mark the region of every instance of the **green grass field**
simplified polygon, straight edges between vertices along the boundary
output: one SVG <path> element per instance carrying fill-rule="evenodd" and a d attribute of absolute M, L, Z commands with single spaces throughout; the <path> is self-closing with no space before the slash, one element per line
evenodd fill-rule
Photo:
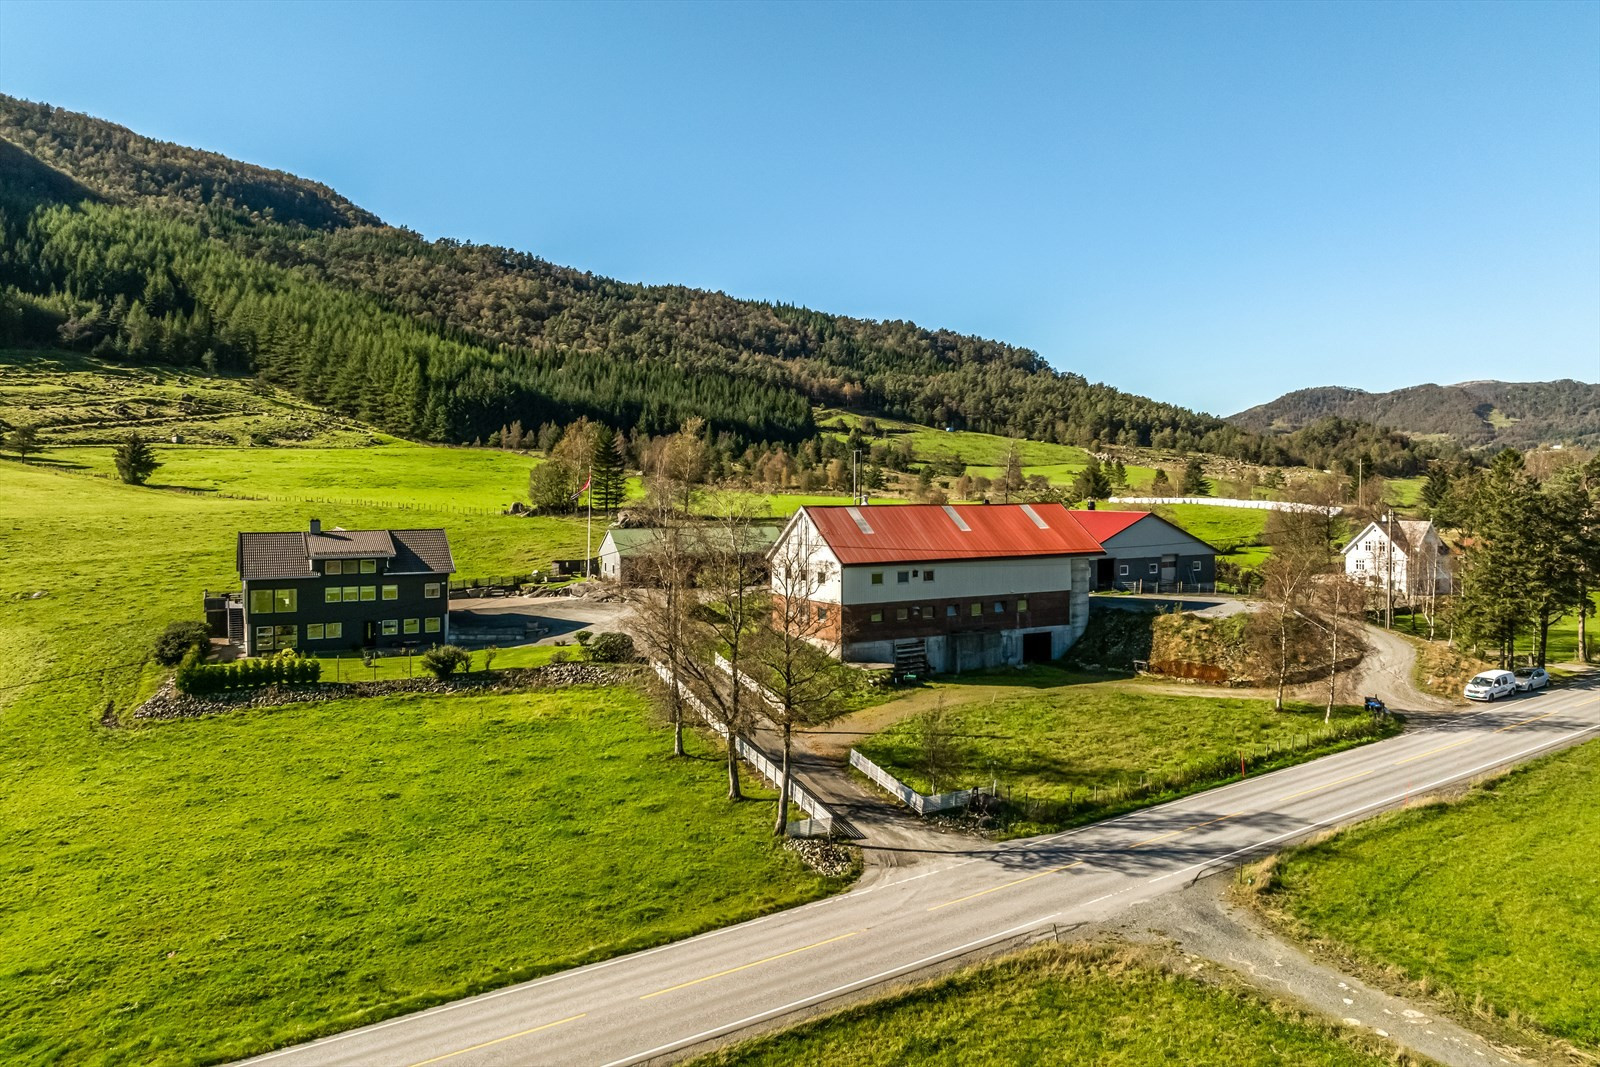
<path fill-rule="evenodd" d="M 1594 1053 L 1600 1053 L 1600 882 L 1592 859 L 1600 852 L 1600 742 L 1589 742 L 1475 789 L 1464 801 L 1408 809 L 1351 828 L 1323 843 L 1290 852 L 1276 863 L 1275 886 L 1265 897 L 1269 907 L 1287 914 L 1299 929 L 1373 968 L 1392 968 L 1412 982 L 1426 981 L 1464 1011 L 1488 1008 Z"/>
<path fill-rule="evenodd" d="M 996 781 L 1003 791 L 1039 808 L 1011 831 L 1019 834 L 1091 819 L 1209 787 L 1236 775 L 1241 754 L 1252 773 L 1319 755 L 1339 746 L 1344 729 L 1368 721 L 1361 709 L 1337 707 L 1331 729 L 1322 724 L 1322 707 L 1296 706 L 1276 713 L 1268 700 L 1198 694 L 1192 697 L 1153 691 L 1137 683 L 1037 666 L 1024 673 L 991 672 L 964 681 L 939 684 L 951 723 L 960 772 L 934 784 L 941 790 Z M 864 755 L 924 793 L 929 787 L 921 723 L 910 717 L 857 746 Z"/>
<path fill-rule="evenodd" d="M 219 1060 L 810 899 L 830 890 L 769 838 L 770 803 L 727 804 L 718 760 L 662 760 L 670 744 L 630 689 L 493 697 L 355 701 L 109 730 L 96 726 L 107 707 L 125 716 L 161 679 L 145 653 L 165 622 L 199 616 L 201 590 L 232 588 L 235 531 L 300 528 L 311 514 L 352 528 L 444 524 L 465 573 L 518 572 L 582 550 L 582 524 L 570 519 L 530 520 L 384 507 L 323 508 L 134 488 L 99 477 L 3 459 L 0 472 L 0 786 L 0 1062 L 171 1063 Z M 263 478 L 310 496 L 315 484 L 295 485 L 293 450 L 256 449 L 250 459 Z M 450 465 L 456 450 L 414 449 L 417 461 Z"/>
<path fill-rule="evenodd" d="M 1375 1067 L 1393 1060 L 1366 1039 L 1257 996 L 1228 981 L 1212 983 L 1167 968 L 1146 951 L 1089 946 L 1047 947 L 974 968 L 698 1059 L 695 1067 L 786 1067 L 791 1064 L 826 1064 L 830 1067 L 875 1067 L 886 1064 L 986 1067 L 991 1064 L 1144 1067 L 1153 1064 L 1180 1064 L 1195 1067 Z"/>

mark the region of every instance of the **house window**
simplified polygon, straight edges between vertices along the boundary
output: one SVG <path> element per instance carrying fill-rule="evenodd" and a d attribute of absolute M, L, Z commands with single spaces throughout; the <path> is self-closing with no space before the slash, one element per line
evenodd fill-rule
<path fill-rule="evenodd" d="M 947 605 L 946 612 L 946 617 L 956 617 L 958 613 L 957 605 L 951 604 L 952 605 Z"/>
<path fill-rule="evenodd" d="M 873 572 L 870 581 L 872 585 L 883 585 L 883 572 Z"/>
<path fill-rule="evenodd" d="M 418 634 L 420 631 L 420 620 L 416 618 L 404 619 L 404 633 L 408 635 Z"/>
<path fill-rule="evenodd" d="M 251 590 L 250 595 L 250 614 L 264 614 L 271 613 L 273 609 L 273 590 Z"/>
<path fill-rule="evenodd" d="M 368 559 L 359 560 L 359 571 L 363 574 L 373 574 L 377 572 L 376 560 Z"/>
<path fill-rule="evenodd" d="M 335 586 L 330 586 L 325 588 L 325 603 L 340 603 L 342 598 L 341 587 Z"/>
<path fill-rule="evenodd" d="M 896 614 L 897 621 L 905 621 L 908 617 L 908 609 L 902 607 L 897 609 Z"/>
<path fill-rule="evenodd" d="M 279 613 L 294 613 L 297 609 L 297 589 L 290 588 L 274 590 L 274 610 Z"/>
<path fill-rule="evenodd" d="M 927 569 L 922 572 L 922 579 L 926 582 L 930 582 L 934 580 L 934 569 Z"/>
<path fill-rule="evenodd" d="M 436 633 L 440 632 L 441 626 L 441 620 L 436 617 L 431 617 L 424 620 L 426 633 Z"/>
<path fill-rule="evenodd" d="M 273 626 L 261 626 L 256 628 L 256 648 L 258 652 L 272 649 L 274 630 Z"/>
<path fill-rule="evenodd" d="M 360 589 L 360 600 L 364 602 L 376 601 L 377 586 L 362 586 Z"/>
<path fill-rule="evenodd" d="M 873 611 L 870 616 L 870 621 L 873 623 L 881 623 L 883 619 L 883 615 L 881 611 Z"/>
<path fill-rule="evenodd" d="M 902 570 L 902 571 L 897 572 L 897 583 L 902 584 L 907 584 L 910 580 L 910 572 Z"/>
<path fill-rule="evenodd" d="M 970 606 L 970 612 L 971 616 L 976 617 L 981 616 L 982 612 L 982 605 L 978 602 L 972 602 Z"/>
<path fill-rule="evenodd" d="M 1028 600 L 1025 598 L 1019 598 L 1017 602 L 1017 608 L 1018 612 L 1024 612 L 1028 611 Z"/>
<path fill-rule="evenodd" d="M 398 585 L 384 585 L 382 588 L 382 599 L 386 601 L 398 600 Z"/>
<path fill-rule="evenodd" d="M 330 560 L 325 562 L 324 574 L 329 575 L 337 575 L 341 573 L 342 561 L 334 560 Z"/>
<path fill-rule="evenodd" d="M 923 610 L 923 618 L 930 620 L 936 618 L 936 608 L 932 605 L 928 605 Z"/>
<path fill-rule="evenodd" d="M 346 602 L 354 602 L 359 600 L 359 587 L 342 587 L 343 599 Z"/>
<path fill-rule="evenodd" d="M 1004 613 L 1006 609 L 1006 605 L 1004 601 L 993 601 L 993 612 L 996 614 L 1000 614 Z"/>
<path fill-rule="evenodd" d="M 399 624 L 398 620 L 385 620 L 381 622 L 383 636 L 394 636 L 399 634 Z"/>
<path fill-rule="evenodd" d="M 342 623 L 335 622 L 325 624 L 324 629 L 324 635 L 326 639 L 338 639 L 342 638 Z"/>
<path fill-rule="evenodd" d="M 827 573 L 826 569 L 820 569 L 816 571 L 816 583 L 820 585 L 826 582 L 827 578 Z"/>
<path fill-rule="evenodd" d="M 438 598 L 441 594 L 441 583 L 427 583 L 424 587 L 424 594 L 426 598 Z"/>
<path fill-rule="evenodd" d="M 816 617 L 819 622 L 825 622 L 828 617 L 828 607 L 825 605 L 818 605 L 816 609 Z"/>
<path fill-rule="evenodd" d="M 306 639 L 309 641 L 324 639 L 324 624 L 308 624 L 306 628 Z"/>
<path fill-rule="evenodd" d="M 295 647 L 297 643 L 298 626 L 293 625 L 275 627 L 274 641 L 277 648 L 282 649 Z"/>
<path fill-rule="evenodd" d="M 1200 572 L 1202 568 L 1202 564 L 1200 560 L 1194 560 L 1191 564 L 1191 570 L 1196 573 Z"/>
<path fill-rule="evenodd" d="M 1121 564 L 1118 571 L 1120 576 L 1128 576 L 1130 572 L 1129 564 Z"/>
<path fill-rule="evenodd" d="M 1159 565 L 1153 562 L 1148 565 L 1148 572 L 1153 575 L 1158 574 L 1159 572 Z"/>

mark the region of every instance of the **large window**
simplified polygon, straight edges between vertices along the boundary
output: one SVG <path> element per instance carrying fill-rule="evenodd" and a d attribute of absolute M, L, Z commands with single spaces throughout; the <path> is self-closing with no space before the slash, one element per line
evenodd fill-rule
<path fill-rule="evenodd" d="M 326 639 L 338 639 L 342 638 L 342 623 L 336 622 L 325 624 L 324 630 Z"/>
<path fill-rule="evenodd" d="M 275 590 L 274 601 L 274 610 L 279 613 L 294 613 L 297 609 L 297 589 L 290 588 Z"/>
<path fill-rule="evenodd" d="M 272 612 L 274 600 L 273 591 L 268 589 L 259 589 L 250 591 L 250 614 L 267 614 Z"/>
<path fill-rule="evenodd" d="M 256 627 L 256 644 L 255 651 L 259 653 L 295 647 L 297 643 L 298 627 L 294 625 Z"/>
<path fill-rule="evenodd" d="M 350 587 L 342 587 L 343 595 L 344 602 L 357 602 L 360 598 L 360 587 L 352 586 Z"/>
<path fill-rule="evenodd" d="M 360 586 L 360 600 L 364 602 L 376 601 L 377 586 Z"/>
<path fill-rule="evenodd" d="M 324 639 L 324 624 L 308 624 L 306 628 L 306 639 L 309 641 Z"/>
<path fill-rule="evenodd" d="M 424 594 L 426 598 L 438 598 L 441 594 L 441 583 L 427 583 L 424 587 Z"/>
<path fill-rule="evenodd" d="M 418 634 L 420 631 L 420 620 L 416 618 L 409 618 L 404 620 L 404 633 L 408 635 Z"/>
<path fill-rule="evenodd" d="M 425 620 L 425 631 L 428 633 L 436 633 L 440 632 L 441 626 L 441 620 L 436 617 L 430 617 Z"/>
<path fill-rule="evenodd" d="M 340 603 L 342 598 L 341 591 L 341 587 L 337 586 L 329 586 L 325 588 L 325 603 Z"/>
<path fill-rule="evenodd" d="M 359 560 L 359 570 L 361 574 L 373 574 L 377 572 L 376 560 L 368 559 Z"/>
<path fill-rule="evenodd" d="M 393 601 L 398 599 L 399 595 L 398 585 L 384 585 L 382 588 L 382 599 L 386 601 Z"/>
<path fill-rule="evenodd" d="M 399 634 L 399 624 L 398 620 L 385 620 L 381 623 L 383 636 L 394 636 Z"/>
<path fill-rule="evenodd" d="M 341 574 L 342 563 L 338 560 L 329 560 L 325 562 L 324 574 L 329 575 L 336 575 Z"/>

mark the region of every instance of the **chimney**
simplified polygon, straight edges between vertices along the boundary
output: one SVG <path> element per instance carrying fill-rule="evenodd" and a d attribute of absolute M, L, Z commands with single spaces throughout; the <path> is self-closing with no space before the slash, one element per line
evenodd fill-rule
<path fill-rule="evenodd" d="M 310 521 L 310 533 L 316 535 L 321 533 L 321 524 L 320 519 L 312 518 Z"/>

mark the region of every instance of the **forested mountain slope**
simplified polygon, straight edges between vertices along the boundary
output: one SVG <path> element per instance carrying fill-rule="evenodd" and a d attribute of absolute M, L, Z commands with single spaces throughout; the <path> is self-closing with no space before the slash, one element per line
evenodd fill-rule
<path fill-rule="evenodd" d="M 66 346 L 109 358 L 241 369 L 398 434 L 467 442 L 517 418 L 528 426 L 586 415 L 628 431 L 663 432 L 695 413 L 733 440 L 793 443 L 814 435 L 813 404 L 829 404 L 925 424 L 1077 444 L 1162 445 L 1266 463 L 1304 462 L 1323 467 L 1364 457 L 1369 470 L 1411 474 L 1423 459 L 1405 438 L 1345 420 L 1327 420 L 1302 434 L 1268 436 L 1054 370 L 1029 349 L 902 322 L 867 321 L 674 286 L 642 286 L 604 279 L 508 249 L 438 240 L 386 225 L 319 183 L 146 138 L 101 120 L 0 95 L 0 157 L 0 343 Z"/>
<path fill-rule="evenodd" d="M 1320 419 L 1336 417 L 1374 423 L 1413 435 L 1444 435 L 1464 446 L 1500 444 L 1523 448 L 1552 443 L 1600 444 L 1600 385 L 1566 379 L 1549 382 L 1516 383 L 1484 381 L 1445 385 L 1426 384 L 1377 394 L 1344 387 L 1322 387 L 1299 390 L 1230 417 L 1229 422 L 1254 432 L 1295 431 Z"/>

